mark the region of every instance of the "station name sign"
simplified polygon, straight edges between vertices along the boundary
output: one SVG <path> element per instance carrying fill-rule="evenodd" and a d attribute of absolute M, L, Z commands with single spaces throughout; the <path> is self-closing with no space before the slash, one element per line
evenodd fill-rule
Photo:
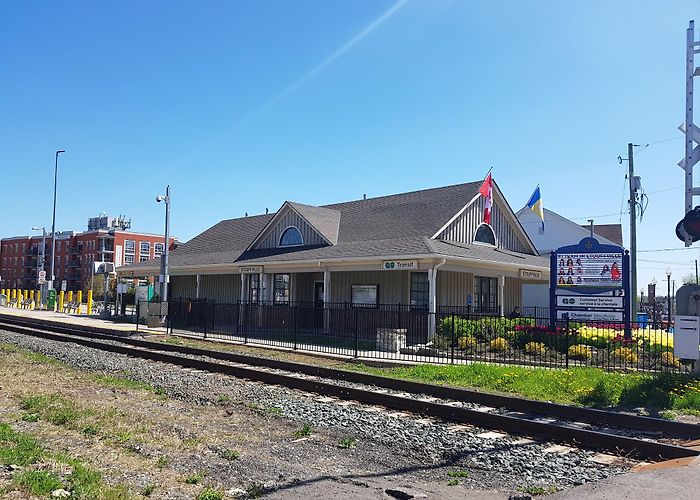
<path fill-rule="evenodd" d="M 541 279 L 542 275 L 541 271 L 530 270 L 524 269 L 520 269 L 520 278 L 527 279 Z"/>
<path fill-rule="evenodd" d="M 263 272 L 263 266 L 242 266 L 240 267 L 239 268 L 239 273 L 242 274 L 259 274 Z"/>
<path fill-rule="evenodd" d="M 394 260 L 392 261 L 383 261 L 381 265 L 382 270 L 418 270 L 418 260 Z"/>

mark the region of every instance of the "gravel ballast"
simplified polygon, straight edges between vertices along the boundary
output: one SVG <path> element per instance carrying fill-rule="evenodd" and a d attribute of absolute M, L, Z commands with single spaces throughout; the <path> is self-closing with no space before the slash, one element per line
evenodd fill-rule
<path fill-rule="evenodd" d="M 196 405 L 215 405 L 224 397 L 232 404 L 239 404 L 254 408 L 270 409 L 281 416 L 315 427 L 339 430 L 343 435 L 354 436 L 366 444 L 376 442 L 395 451 L 398 463 L 404 457 L 410 457 L 411 461 L 419 460 L 426 465 L 460 467 L 470 471 L 481 488 L 513 488 L 523 484 L 547 484 L 563 488 L 598 480 L 626 472 L 627 467 L 601 465 L 589 459 L 598 452 L 575 449 L 566 453 L 545 452 L 553 443 L 515 443 L 521 440 L 520 436 L 488 437 L 480 436 L 489 430 L 467 427 L 456 431 L 453 424 L 424 420 L 358 404 L 339 404 L 333 401 L 318 401 L 320 396 L 239 379 L 219 374 L 206 373 L 102 351 L 72 344 L 47 340 L 0 330 L 0 342 L 7 342 L 57 359 L 77 369 L 123 375 L 158 387 L 170 397 Z"/>

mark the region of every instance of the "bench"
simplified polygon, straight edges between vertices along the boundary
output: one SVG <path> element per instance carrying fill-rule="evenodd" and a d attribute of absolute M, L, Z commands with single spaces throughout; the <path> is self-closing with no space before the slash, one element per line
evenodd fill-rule
<path fill-rule="evenodd" d="M 7 306 L 10 307 L 17 307 L 18 299 L 16 298 L 12 299 L 11 299 L 7 302 Z"/>
<path fill-rule="evenodd" d="M 31 309 L 34 303 L 35 302 L 31 299 L 26 299 L 28 300 L 22 300 L 20 304 L 20 307 L 23 309 Z"/>

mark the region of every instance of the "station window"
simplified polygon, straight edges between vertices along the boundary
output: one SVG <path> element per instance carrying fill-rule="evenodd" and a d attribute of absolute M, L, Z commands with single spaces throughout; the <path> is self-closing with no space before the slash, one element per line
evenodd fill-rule
<path fill-rule="evenodd" d="M 415 308 L 427 308 L 429 303 L 429 291 L 428 274 L 424 272 L 412 272 L 410 278 L 411 278 L 410 301 L 411 306 Z"/>
<path fill-rule="evenodd" d="M 150 259 L 150 242 L 146 241 L 141 241 L 140 244 L 140 261 L 146 261 Z"/>
<path fill-rule="evenodd" d="M 491 226 L 484 223 L 479 226 L 476 231 L 474 238 L 474 243 L 481 243 L 494 246 L 496 245 L 496 241 L 495 234 Z"/>
<path fill-rule="evenodd" d="M 259 302 L 260 282 L 260 274 L 248 274 L 249 284 L 248 299 L 250 303 L 255 303 Z"/>
<path fill-rule="evenodd" d="M 475 303 L 474 305 L 477 312 L 490 313 L 497 313 L 499 305 L 498 302 L 498 279 L 491 277 L 474 276 L 474 293 Z"/>
<path fill-rule="evenodd" d="M 351 285 L 351 302 L 353 306 L 366 307 L 377 307 L 378 303 L 378 285 Z"/>
<path fill-rule="evenodd" d="M 133 240 L 125 240 L 125 251 L 129 253 L 134 253 L 135 251 L 135 241 Z"/>
<path fill-rule="evenodd" d="M 155 243 L 154 246 L 154 253 L 155 257 L 160 257 L 164 251 L 164 244 L 162 243 Z"/>
<path fill-rule="evenodd" d="M 134 254 L 125 254 L 124 259 L 125 264 L 133 264 L 134 262 L 135 257 Z"/>
<path fill-rule="evenodd" d="M 273 293 L 273 297 L 274 303 L 279 304 L 288 304 L 290 299 L 290 274 L 274 274 Z"/>
<path fill-rule="evenodd" d="M 299 229 L 293 226 L 290 226 L 285 229 L 280 238 L 279 246 L 296 246 L 303 245 L 303 239 Z"/>

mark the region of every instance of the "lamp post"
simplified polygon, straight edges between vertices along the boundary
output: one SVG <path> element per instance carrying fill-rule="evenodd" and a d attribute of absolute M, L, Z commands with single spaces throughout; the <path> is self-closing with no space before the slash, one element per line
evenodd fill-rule
<path fill-rule="evenodd" d="M 671 299 L 671 277 L 672 273 L 669 267 L 666 272 L 667 278 L 668 287 L 667 292 L 667 304 L 668 324 L 668 328 L 670 328 L 671 320 L 671 306 L 672 308 Z"/>
<path fill-rule="evenodd" d="M 640 308 L 641 312 L 644 312 L 644 307 L 643 309 L 644 303 L 644 288 L 641 288 L 640 291 Z"/>
<path fill-rule="evenodd" d="M 164 250 L 161 259 L 161 273 L 159 277 L 160 285 L 160 298 L 161 302 L 167 302 L 168 298 L 169 265 L 169 232 L 170 210 L 170 188 L 168 184 L 166 188 L 166 195 L 157 195 L 156 200 L 159 204 L 162 200 L 165 204 L 165 225 Z"/>
<path fill-rule="evenodd" d="M 55 230 L 56 208 L 57 182 L 57 175 L 58 155 L 66 152 L 63 150 L 57 150 L 55 154 L 55 164 L 54 187 L 53 206 L 52 229 L 51 235 L 52 237 L 51 269 L 51 286 L 53 286 L 55 279 L 55 247 L 56 243 L 55 238 Z"/>

